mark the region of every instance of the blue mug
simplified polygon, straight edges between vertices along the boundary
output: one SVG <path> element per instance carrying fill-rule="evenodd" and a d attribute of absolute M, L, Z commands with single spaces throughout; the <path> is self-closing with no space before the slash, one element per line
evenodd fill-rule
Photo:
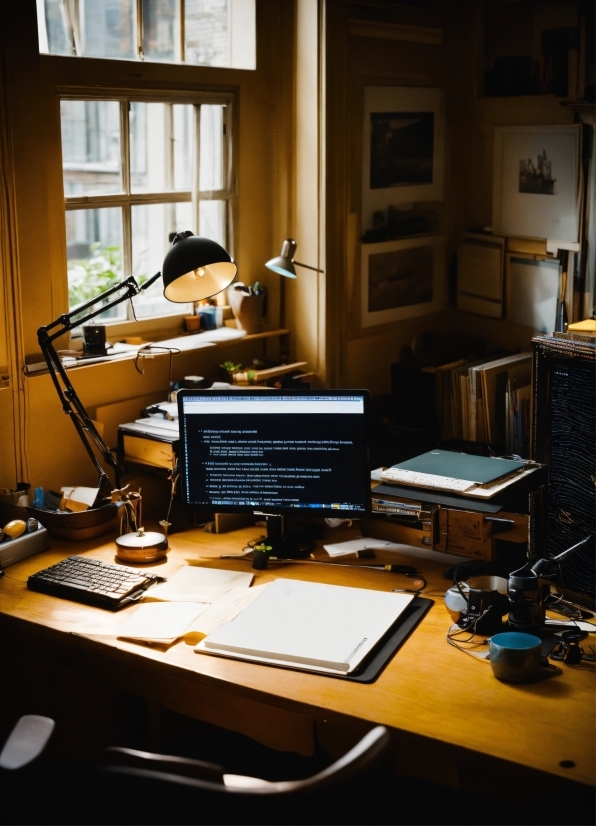
<path fill-rule="evenodd" d="M 519 632 L 505 632 L 494 635 L 490 640 L 490 662 L 494 676 L 499 680 L 518 683 L 531 681 L 537 677 L 542 664 L 541 639 L 535 635 Z"/>

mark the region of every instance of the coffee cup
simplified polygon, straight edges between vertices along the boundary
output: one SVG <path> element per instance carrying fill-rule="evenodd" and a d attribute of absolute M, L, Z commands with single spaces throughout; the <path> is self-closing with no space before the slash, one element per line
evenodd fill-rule
<path fill-rule="evenodd" d="M 534 635 L 521 632 L 505 632 L 494 635 L 490 640 L 490 662 L 493 673 L 496 678 L 503 681 L 520 683 L 531 681 L 536 678 L 541 668 L 542 658 L 541 648 L 542 642 L 540 638 Z"/>

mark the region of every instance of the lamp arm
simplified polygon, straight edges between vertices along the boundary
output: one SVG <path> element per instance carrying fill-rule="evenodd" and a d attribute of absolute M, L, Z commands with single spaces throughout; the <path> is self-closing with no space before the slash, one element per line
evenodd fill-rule
<path fill-rule="evenodd" d="M 140 291 L 149 288 L 161 275 L 161 271 L 139 286 L 135 279 L 131 277 L 107 290 L 96 298 L 88 301 L 44 327 L 38 329 L 38 341 L 64 412 L 69 415 L 84 446 L 99 474 L 98 490 L 109 480 L 107 475 L 93 450 L 92 445 L 96 447 L 105 462 L 115 471 L 116 488 L 120 488 L 120 479 L 123 469 L 114 458 L 111 452 L 93 423 L 79 398 L 53 345 L 54 340 L 109 309 L 137 295 Z M 97 307 L 99 301 L 104 302 L 106 298 L 121 291 L 118 297 Z M 91 311 L 81 316 L 86 309 Z"/>
<path fill-rule="evenodd" d="M 291 260 L 293 264 L 318 272 L 323 274 L 324 270 L 308 265 L 302 263 L 294 260 Z"/>

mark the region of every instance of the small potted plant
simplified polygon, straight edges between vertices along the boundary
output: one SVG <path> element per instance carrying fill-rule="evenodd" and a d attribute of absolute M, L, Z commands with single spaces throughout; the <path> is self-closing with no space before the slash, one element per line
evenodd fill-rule
<path fill-rule="evenodd" d="M 267 568 L 270 555 L 272 550 L 272 546 L 268 545 L 263 541 L 253 547 L 253 561 L 252 566 L 254 569 L 263 570 Z"/>
<path fill-rule="evenodd" d="M 223 363 L 219 365 L 221 373 L 221 379 L 226 382 L 233 383 L 234 379 L 234 374 L 241 370 L 243 366 L 239 363 L 236 363 L 230 360 L 228 360 Z"/>

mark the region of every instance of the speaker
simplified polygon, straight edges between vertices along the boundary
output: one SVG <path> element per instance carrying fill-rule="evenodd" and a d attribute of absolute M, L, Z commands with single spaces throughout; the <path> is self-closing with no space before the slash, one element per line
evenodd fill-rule
<path fill-rule="evenodd" d="M 596 337 L 572 333 L 556 333 L 551 336 L 535 337 L 532 341 L 534 349 L 534 422 L 533 459 L 548 466 L 548 486 L 541 500 L 540 514 L 534 519 L 531 559 L 552 558 L 593 534 L 596 523 L 596 500 L 594 486 L 594 469 L 596 465 L 596 444 L 594 437 L 596 414 Z M 596 558 L 593 541 L 563 559 L 555 579 L 559 586 L 596 600 Z"/>

